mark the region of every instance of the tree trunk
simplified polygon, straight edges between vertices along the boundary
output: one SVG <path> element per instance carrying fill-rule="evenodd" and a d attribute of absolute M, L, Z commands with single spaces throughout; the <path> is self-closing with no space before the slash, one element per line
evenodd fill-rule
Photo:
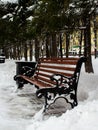
<path fill-rule="evenodd" d="M 9 48 L 4 47 L 4 53 L 7 60 L 9 57 Z"/>
<path fill-rule="evenodd" d="M 39 58 L 39 42 L 37 38 L 35 40 L 35 58 L 37 62 Z"/>
<path fill-rule="evenodd" d="M 32 57 L 33 51 L 31 40 L 29 44 L 30 50 L 30 61 L 32 61 Z"/>
<path fill-rule="evenodd" d="M 54 32 L 52 35 L 51 48 L 51 57 L 57 57 L 57 51 L 56 38 L 56 34 Z"/>
<path fill-rule="evenodd" d="M 20 52 L 20 47 L 21 46 L 17 45 L 17 56 L 18 60 L 22 59 L 20 58 L 21 50 Z"/>
<path fill-rule="evenodd" d="M 66 36 L 66 57 L 68 57 L 69 51 L 69 33 L 67 31 Z"/>
<path fill-rule="evenodd" d="M 60 33 L 59 37 L 60 49 L 60 53 L 61 59 L 63 57 L 62 48 L 62 37 Z"/>
<path fill-rule="evenodd" d="M 12 59 L 16 59 L 17 61 L 16 49 L 16 45 L 12 47 L 11 51 L 11 55 L 10 55 Z"/>
<path fill-rule="evenodd" d="M 91 37 L 90 24 L 90 18 L 89 17 L 84 19 L 84 23 L 86 24 L 86 29 L 84 31 L 84 48 L 85 46 L 84 52 L 84 56 L 87 57 L 87 60 L 85 64 L 85 71 L 89 73 L 92 72 L 93 74 L 93 71 L 94 73 L 92 64 L 91 51 Z"/>
<path fill-rule="evenodd" d="M 49 43 L 50 43 L 49 40 L 50 40 L 48 35 L 47 37 L 46 35 L 46 57 L 49 58 L 50 56 L 50 47 L 49 49 L 50 45 Z"/>
<path fill-rule="evenodd" d="M 20 59 L 22 59 L 23 55 L 23 46 L 21 42 L 20 47 Z"/>
<path fill-rule="evenodd" d="M 27 43 L 25 43 L 24 46 L 24 53 L 25 61 L 27 61 Z"/>
<path fill-rule="evenodd" d="M 80 42 L 79 51 L 79 57 L 80 57 L 82 52 L 81 51 L 82 47 L 82 43 L 83 31 L 81 30 Z"/>

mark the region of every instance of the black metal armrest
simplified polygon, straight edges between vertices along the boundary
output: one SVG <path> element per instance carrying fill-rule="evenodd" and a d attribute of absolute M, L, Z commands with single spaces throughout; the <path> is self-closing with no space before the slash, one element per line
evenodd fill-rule
<path fill-rule="evenodd" d="M 58 73 L 56 73 L 54 74 L 50 77 L 52 81 L 55 80 L 57 80 L 63 78 L 69 79 L 71 78 Z"/>
<path fill-rule="evenodd" d="M 33 70 L 36 69 L 28 66 L 23 66 L 22 68 L 24 71 L 29 70 Z"/>
<path fill-rule="evenodd" d="M 16 81 L 22 78 L 21 77 L 20 75 L 19 75 L 16 75 L 12 78 Z"/>
<path fill-rule="evenodd" d="M 23 75 L 28 76 L 30 77 L 34 75 L 35 69 L 36 68 L 31 68 L 33 69 L 27 70 L 27 71 L 23 73 Z"/>
<path fill-rule="evenodd" d="M 35 72 L 36 68 L 34 68 L 27 66 L 23 66 L 22 69 L 22 73 L 23 71 L 22 75 L 29 76 L 29 77 L 33 76 L 34 72 Z"/>
<path fill-rule="evenodd" d="M 70 79 L 71 78 L 58 73 L 53 74 L 50 78 L 51 80 L 56 82 L 57 86 L 58 86 L 64 82 L 65 83 L 67 83 Z"/>

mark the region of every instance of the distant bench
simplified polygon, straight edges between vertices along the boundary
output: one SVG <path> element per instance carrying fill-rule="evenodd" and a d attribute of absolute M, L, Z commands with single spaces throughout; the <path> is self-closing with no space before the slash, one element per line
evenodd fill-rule
<path fill-rule="evenodd" d="M 45 99 L 44 112 L 50 105 L 50 104 L 54 103 L 56 100 L 57 99 L 62 97 L 63 98 L 67 101 L 66 102 L 70 104 L 73 109 L 78 104 L 77 99 L 77 88 L 80 74 L 82 63 L 86 61 L 86 58 L 83 57 L 79 58 L 75 58 L 69 57 L 71 58 L 40 58 L 37 65 L 34 75 L 30 77 L 31 76 L 26 76 L 25 74 L 21 75 L 18 75 L 13 79 L 21 81 L 20 82 L 22 88 L 25 83 L 29 83 L 33 85 L 37 88 L 36 94 L 38 98 L 40 98 L 44 97 Z"/>

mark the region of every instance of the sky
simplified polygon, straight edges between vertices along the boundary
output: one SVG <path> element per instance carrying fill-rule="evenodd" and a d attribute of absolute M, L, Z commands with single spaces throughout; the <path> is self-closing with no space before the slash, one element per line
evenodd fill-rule
<path fill-rule="evenodd" d="M 90 73 L 90 74 L 84 72 L 84 66 L 83 64 L 82 69 L 79 81 L 78 90 L 78 106 L 73 109 L 67 109 L 63 111 L 65 112 L 59 113 L 62 111 L 63 105 L 64 105 L 66 109 L 67 103 L 66 105 L 64 101 L 60 100 L 59 101 L 54 107 L 49 109 L 46 114 L 42 115 L 43 101 L 41 100 L 36 98 L 35 92 L 36 90 L 34 86 L 27 84 L 25 86 L 22 90 L 17 90 L 17 86 L 15 80 L 14 82 L 13 77 L 16 73 L 16 61 L 8 59 L 6 59 L 5 63 L 0 63 L 0 76 L 1 74 L 0 83 L 0 130 L 51 130 L 98 130 L 98 57 L 95 59 L 93 56 L 93 65 L 95 73 L 94 74 Z"/>

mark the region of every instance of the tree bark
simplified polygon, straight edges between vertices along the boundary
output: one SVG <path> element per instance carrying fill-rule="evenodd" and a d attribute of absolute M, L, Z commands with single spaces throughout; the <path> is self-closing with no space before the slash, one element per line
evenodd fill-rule
<path fill-rule="evenodd" d="M 67 31 L 66 36 L 66 57 L 68 57 L 69 53 L 69 33 Z"/>
<path fill-rule="evenodd" d="M 81 51 L 82 47 L 82 43 L 83 31 L 81 30 L 80 42 L 79 51 L 79 57 L 80 57 L 82 52 Z"/>
<path fill-rule="evenodd" d="M 24 53 L 25 61 L 27 61 L 27 43 L 25 43 L 24 46 Z"/>
<path fill-rule="evenodd" d="M 37 38 L 35 40 L 35 58 L 37 62 L 39 58 L 39 42 Z"/>
<path fill-rule="evenodd" d="M 33 50 L 31 41 L 29 42 L 30 52 L 30 61 L 32 61 Z"/>
<path fill-rule="evenodd" d="M 84 22 L 86 25 L 86 29 L 84 31 L 84 48 L 85 46 L 84 51 L 84 55 L 87 59 L 86 63 L 85 64 L 85 71 L 89 73 L 92 72 L 93 73 L 94 72 L 93 69 L 92 63 L 91 50 L 91 37 L 90 24 L 90 17 L 86 18 L 84 18 Z"/>
<path fill-rule="evenodd" d="M 47 37 L 46 35 L 46 57 L 49 58 L 50 56 L 50 47 L 49 49 L 50 45 L 49 43 L 50 43 L 49 40 L 50 40 L 48 35 Z"/>
<path fill-rule="evenodd" d="M 63 57 L 62 48 L 62 37 L 60 33 L 59 37 L 60 41 L 59 39 L 60 47 L 60 53 L 61 59 Z"/>
<path fill-rule="evenodd" d="M 56 38 L 56 34 L 54 32 L 52 35 L 51 48 L 51 57 L 57 57 L 57 51 Z"/>

